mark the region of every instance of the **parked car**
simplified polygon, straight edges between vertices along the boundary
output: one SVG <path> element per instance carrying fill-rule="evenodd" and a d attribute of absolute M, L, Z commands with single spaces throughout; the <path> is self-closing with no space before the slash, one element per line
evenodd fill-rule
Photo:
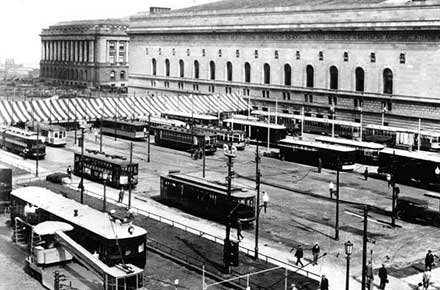
<path fill-rule="evenodd" d="M 46 180 L 57 184 L 69 184 L 71 183 L 71 179 L 70 179 L 68 174 L 64 173 L 56 172 L 57 173 L 50 174 L 46 176 Z"/>
<path fill-rule="evenodd" d="M 411 197 L 407 196 L 403 196 L 397 198 L 396 212 L 397 216 L 402 220 L 423 222 L 431 224 L 435 226 L 440 226 L 440 211 L 431 209 L 428 206 L 428 201 L 426 200 Z"/>

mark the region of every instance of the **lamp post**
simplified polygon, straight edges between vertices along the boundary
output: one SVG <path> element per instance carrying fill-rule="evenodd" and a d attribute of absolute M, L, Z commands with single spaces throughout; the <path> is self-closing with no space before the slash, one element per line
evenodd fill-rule
<path fill-rule="evenodd" d="M 101 114 L 100 117 L 100 123 L 99 121 L 100 129 L 100 147 L 99 152 L 102 153 L 102 149 L 103 133 L 102 129 L 103 125 L 103 107 L 101 104 L 98 108 Z"/>
<path fill-rule="evenodd" d="M 345 264 L 347 265 L 346 272 L 346 290 L 349 290 L 349 280 L 350 262 L 350 257 L 352 253 L 353 247 L 353 243 L 352 243 L 349 241 L 348 241 L 344 244 L 345 248 L 345 251 L 347 263 Z"/>
<path fill-rule="evenodd" d="M 359 133 L 360 141 L 362 141 L 362 137 L 364 137 L 362 135 L 363 131 L 362 133 L 363 127 L 363 110 L 361 106 L 359 106 L 358 109 L 360 113 L 360 131 Z"/>
<path fill-rule="evenodd" d="M 104 184 L 103 191 L 103 212 L 106 212 L 106 185 L 109 175 L 107 171 L 104 171 L 103 174 L 103 186 Z"/>
<path fill-rule="evenodd" d="M 395 212 L 396 202 L 398 195 L 400 192 L 400 188 L 396 185 L 395 181 L 395 177 L 394 174 L 387 174 L 386 178 L 389 184 L 391 184 L 392 188 L 392 203 L 391 220 L 391 224 L 394 228 L 395 226 Z"/>
<path fill-rule="evenodd" d="M 335 240 L 339 240 L 339 186 L 340 166 L 340 160 L 338 155 L 337 164 L 337 171 L 336 188 L 332 181 L 331 183 L 330 181 L 329 186 L 330 198 L 332 198 L 334 193 L 336 196 L 336 210 L 335 229 Z"/>
<path fill-rule="evenodd" d="M 81 158 L 80 162 L 81 166 L 80 165 L 81 171 L 81 177 L 79 185 L 80 191 L 80 200 L 81 204 L 83 204 L 84 188 L 84 144 L 84 127 L 81 127 Z"/>
<path fill-rule="evenodd" d="M 334 133 L 335 129 L 335 106 L 333 105 L 330 106 L 330 111 L 332 115 L 332 137 L 334 137 L 335 133 L 334 135 L 335 131 Z"/>

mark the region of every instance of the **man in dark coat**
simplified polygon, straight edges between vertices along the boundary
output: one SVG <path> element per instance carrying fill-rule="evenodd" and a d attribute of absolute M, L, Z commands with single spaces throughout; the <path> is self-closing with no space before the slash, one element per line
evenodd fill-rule
<path fill-rule="evenodd" d="M 318 260 L 320 252 L 320 247 L 318 243 L 315 243 L 315 244 L 312 248 L 313 261 L 312 265 L 318 265 Z"/>
<path fill-rule="evenodd" d="M 427 270 L 431 271 L 432 269 L 432 268 L 434 261 L 434 257 L 431 251 L 432 250 L 428 250 L 428 253 L 426 254 L 425 261 L 425 270 Z"/>
<path fill-rule="evenodd" d="M 301 264 L 302 267 L 304 267 L 304 266 L 301 260 L 303 256 L 303 250 L 301 246 L 302 245 L 298 245 L 297 249 L 296 250 L 295 255 L 294 255 L 297 259 L 296 265 Z"/>
<path fill-rule="evenodd" d="M 322 275 L 322 277 L 320 285 L 320 290 L 328 290 L 329 284 L 328 280 L 325 275 Z"/>
<path fill-rule="evenodd" d="M 387 271 L 384 264 L 382 264 L 382 266 L 379 270 L 378 276 L 379 276 L 380 281 L 380 285 L 379 289 L 382 290 L 384 290 L 386 285 L 387 282 L 388 284 L 388 280 Z"/>

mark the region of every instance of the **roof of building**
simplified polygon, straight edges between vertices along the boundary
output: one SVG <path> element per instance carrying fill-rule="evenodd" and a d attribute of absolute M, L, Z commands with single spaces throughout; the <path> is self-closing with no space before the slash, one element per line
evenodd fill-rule
<path fill-rule="evenodd" d="M 50 26 L 50 28 L 54 27 L 67 26 L 85 26 L 106 25 L 128 25 L 128 19 L 120 18 L 110 18 L 108 19 L 101 19 L 83 20 L 65 21 L 59 22 L 55 24 Z"/>
<path fill-rule="evenodd" d="M 382 29 L 403 30 L 418 28 L 438 29 L 440 25 L 440 0 L 413 1 L 406 0 L 272 0 L 226 0 L 167 12 L 155 15 L 145 15 L 140 14 L 132 16 L 129 30 L 129 34 L 145 33 L 210 32 L 227 32 L 262 31 L 266 30 L 275 31 L 292 31 L 334 30 L 338 31 L 353 30 L 378 30 Z"/>

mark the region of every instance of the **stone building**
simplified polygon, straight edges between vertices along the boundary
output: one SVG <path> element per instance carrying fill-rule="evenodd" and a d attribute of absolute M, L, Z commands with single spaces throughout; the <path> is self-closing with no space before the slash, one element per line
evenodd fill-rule
<path fill-rule="evenodd" d="M 57 83 L 57 84 L 100 88 L 107 87 L 123 87 L 127 85 L 128 73 L 128 51 L 129 39 L 126 31 L 128 26 L 126 21 L 115 19 L 109 19 L 107 20 L 97 20 L 62 22 L 43 30 L 41 34 L 41 50 L 40 77 L 45 80 Z"/>
<path fill-rule="evenodd" d="M 421 119 L 422 128 L 440 128 L 440 1 L 382 0 L 227 0 L 163 13 L 158 15 L 136 15 L 131 18 L 128 33 L 130 40 L 130 71 L 129 91 L 141 94 L 152 90 L 178 94 L 194 93 L 209 94 L 236 92 L 250 98 L 254 108 L 262 110 L 274 109 L 276 101 L 279 112 L 299 114 L 303 107 L 306 115 L 330 119 L 334 111 L 336 119 L 360 122 L 361 114 L 365 123 L 380 124 L 395 126 L 416 126 Z"/>

